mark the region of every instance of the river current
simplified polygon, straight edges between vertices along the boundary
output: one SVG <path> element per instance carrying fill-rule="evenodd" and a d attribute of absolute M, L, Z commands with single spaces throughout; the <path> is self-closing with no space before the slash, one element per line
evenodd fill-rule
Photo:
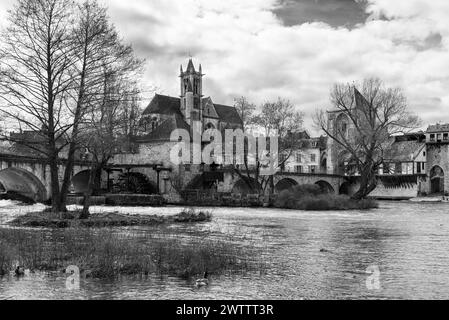
<path fill-rule="evenodd" d="M 248 238 L 262 248 L 266 262 L 266 272 L 212 276 L 209 287 L 197 289 L 188 281 L 175 278 L 155 276 L 127 278 L 111 280 L 82 279 L 79 290 L 69 290 L 66 285 L 66 276 L 59 274 L 31 274 L 19 279 L 12 276 L 0 277 L 0 299 L 327 299 L 449 299 L 449 203 L 380 202 L 380 209 L 367 211 L 321 212 L 309 212 L 290 210 L 246 208 L 210 208 L 214 220 L 209 223 L 173 226 L 173 231 L 186 237 L 212 234 L 216 237 L 230 232 L 240 234 L 242 243 Z M 182 207 L 143 208 L 93 207 L 94 212 L 118 211 L 133 214 L 175 214 L 181 212 Z M 23 206 L 13 201 L 0 201 L 0 221 L 5 222 L 20 214 L 41 208 L 41 206 Z"/>

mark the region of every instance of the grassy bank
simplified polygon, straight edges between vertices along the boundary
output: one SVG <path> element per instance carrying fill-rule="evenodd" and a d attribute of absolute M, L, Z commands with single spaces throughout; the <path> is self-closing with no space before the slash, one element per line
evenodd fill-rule
<path fill-rule="evenodd" d="M 104 227 L 150 226 L 163 224 L 176 223 L 183 223 L 206 222 L 211 220 L 212 216 L 209 212 L 196 211 L 192 209 L 186 210 L 176 215 L 171 216 L 143 215 L 128 215 L 116 213 L 96 214 L 91 215 L 89 219 L 83 220 L 79 219 L 81 212 L 69 212 L 61 215 L 50 212 L 32 212 L 14 219 L 10 224 L 14 226 L 29 227 L 64 228 L 87 227 L 99 228 Z"/>
<path fill-rule="evenodd" d="M 0 229 L 0 274 L 7 274 L 13 271 L 16 265 L 21 265 L 30 270 L 49 272 L 53 271 L 62 272 L 70 265 L 77 265 L 84 275 L 100 278 L 116 277 L 120 275 L 136 275 L 159 274 L 170 275 L 185 278 L 202 275 L 206 270 L 211 274 L 217 275 L 227 272 L 243 272 L 260 269 L 260 263 L 249 258 L 254 259 L 259 256 L 254 248 L 237 246 L 233 235 L 227 235 L 219 239 L 205 239 L 197 237 L 190 237 L 186 238 L 166 231 L 164 227 L 158 227 L 152 232 L 121 232 L 105 229 L 74 228 L 66 229 Z"/>
<path fill-rule="evenodd" d="M 344 195 L 335 195 L 324 192 L 318 185 L 300 185 L 292 188 L 292 189 L 281 192 L 278 196 L 274 204 L 275 207 L 280 208 L 314 211 L 346 210 L 363 210 L 375 208 L 378 208 L 378 203 L 371 199 L 366 199 L 358 201 L 353 200 Z"/>

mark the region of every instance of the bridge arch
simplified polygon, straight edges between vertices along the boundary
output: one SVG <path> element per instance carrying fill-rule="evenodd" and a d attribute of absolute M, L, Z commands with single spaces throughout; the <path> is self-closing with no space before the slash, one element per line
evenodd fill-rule
<path fill-rule="evenodd" d="M 339 189 L 339 194 L 342 195 L 350 195 L 350 193 L 351 183 L 350 183 L 347 181 L 346 181 L 342 183 Z"/>
<path fill-rule="evenodd" d="M 47 200 L 47 191 L 44 185 L 39 178 L 38 178 L 32 173 L 24 169 L 18 168 L 8 168 L 0 171 L 0 190 L 5 193 L 23 198 L 29 199 L 36 202 L 43 202 Z"/>
<path fill-rule="evenodd" d="M 334 188 L 329 182 L 322 180 L 318 181 L 315 184 L 319 186 L 323 192 L 328 193 L 335 193 L 335 189 Z"/>
<path fill-rule="evenodd" d="M 239 179 L 234 185 L 232 189 L 232 193 L 241 194 L 250 194 L 257 193 L 261 191 L 262 191 L 262 187 L 259 182 L 252 178 L 250 178 L 248 182 L 254 187 L 250 189 L 250 187 L 247 182 L 246 183 L 243 179 Z"/>
<path fill-rule="evenodd" d="M 281 180 L 275 185 L 275 192 L 278 193 L 282 192 L 283 191 L 288 190 L 292 188 L 297 185 L 298 185 L 298 182 L 293 179 L 289 178 L 285 178 Z"/>
<path fill-rule="evenodd" d="M 160 192 L 157 188 L 157 184 L 153 183 L 148 176 L 142 173 L 138 172 L 126 172 L 121 174 L 119 178 L 119 187 L 122 192 L 128 192 L 136 194 L 157 194 Z"/>
<path fill-rule="evenodd" d="M 90 170 L 85 170 L 80 172 L 73 176 L 72 181 L 73 190 L 72 191 L 79 194 L 83 193 L 83 194 L 88 191 L 88 187 L 90 176 Z"/>

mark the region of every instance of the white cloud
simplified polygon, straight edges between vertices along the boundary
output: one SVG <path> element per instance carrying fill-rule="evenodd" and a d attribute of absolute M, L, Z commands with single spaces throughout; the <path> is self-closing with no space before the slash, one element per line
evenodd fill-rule
<path fill-rule="evenodd" d="M 126 39 L 133 43 L 139 55 L 149 60 L 144 83 L 159 86 L 163 93 L 175 96 L 179 94 L 178 72 L 180 63 L 186 64 L 189 52 L 193 53 L 195 63 L 201 63 L 206 74 L 204 93 L 220 103 L 232 104 L 234 96 L 244 95 L 258 103 L 281 96 L 291 100 L 310 117 L 317 107 L 329 107 L 329 90 L 334 82 L 359 80 L 371 76 L 379 76 L 389 85 L 403 87 L 408 97 L 410 107 L 422 117 L 426 123 L 449 120 L 449 33 L 449 2 L 445 0 L 369 0 L 368 13 L 389 20 L 371 20 L 350 30 L 343 28 L 334 28 L 324 23 L 307 23 L 291 27 L 285 26 L 272 11 L 279 1 L 273 0 L 242 1 L 238 0 L 128 0 L 106 0 L 112 18 Z"/>

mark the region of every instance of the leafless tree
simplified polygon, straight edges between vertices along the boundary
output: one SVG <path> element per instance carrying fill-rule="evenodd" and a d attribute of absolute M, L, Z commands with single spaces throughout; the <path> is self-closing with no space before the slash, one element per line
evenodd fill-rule
<path fill-rule="evenodd" d="M 361 85 L 343 84 L 336 84 L 331 93 L 331 101 L 335 111 L 343 114 L 346 120 L 333 125 L 332 121 L 328 121 L 328 112 L 321 110 L 315 116 L 315 123 L 321 129 L 333 140 L 340 150 L 347 152 L 350 157 L 347 161 L 360 172 L 360 189 L 354 194 L 353 198 L 358 200 L 366 197 L 376 188 L 377 184 L 376 174 L 383 163 L 385 151 L 389 149 L 393 141 L 392 135 L 409 132 L 419 127 L 421 122 L 418 117 L 410 113 L 407 107 L 407 101 L 400 88 L 387 88 L 380 79 L 372 78 L 364 80 Z"/>
<path fill-rule="evenodd" d="M 80 146 L 80 131 L 87 120 L 85 116 L 104 100 L 104 85 L 105 71 L 118 73 L 137 69 L 143 62 L 135 59 L 131 47 L 123 44 L 115 28 L 109 23 L 106 8 L 102 7 L 94 0 L 88 0 L 81 4 L 77 4 L 69 0 L 19 0 L 9 15 L 10 26 L 4 31 L 2 44 L 0 48 L 0 88 L 1 112 L 8 119 L 30 134 L 26 135 L 14 135 L 14 139 L 8 137 L 13 143 L 23 145 L 49 161 L 51 176 L 51 189 L 52 207 L 54 212 L 66 212 L 66 200 L 72 176 L 76 153 Z M 59 167 L 64 158 L 66 166 L 61 186 L 59 179 Z M 134 103 L 129 111 L 128 121 L 136 116 Z"/>
<path fill-rule="evenodd" d="M 67 121 L 67 108 L 71 101 L 69 93 L 73 85 L 73 78 L 70 71 L 74 64 L 73 54 L 74 50 L 72 39 L 73 19 L 73 6 L 70 0 L 18 0 L 13 10 L 9 11 L 9 27 L 3 31 L 0 49 L 0 98 L 2 115 L 10 121 L 17 124 L 20 128 L 34 133 L 34 139 L 14 141 L 25 145 L 48 159 L 51 176 L 51 192 L 53 203 L 53 210 L 57 212 L 60 208 L 59 196 L 60 192 L 58 172 L 59 154 L 66 145 L 63 138 L 72 129 L 71 121 Z"/>
<path fill-rule="evenodd" d="M 248 101 L 249 100 L 245 97 L 244 96 L 237 98 L 234 102 L 234 106 L 238 112 L 242 120 L 243 124 L 244 132 L 252 122 L 254 114 L 256 110 L 256 105 Z"/>
<path fill-rule="evenodd" d="M 75 86 L 72 92 L 74 103 L 70 110 L 73 120 L 72 132 L 66 137 L 70 143 L 67 158 L 67 163 L 60 194 L 61 209 L 65 211 L 66 200 L 70 185 L 75 159 L 75 154 L 81 145 L 79 142 L 80 128 L 85 120 L 86 113 L 91 112 L 96 105 L 102 105 L 105 99 L 104 95 L 109 93 L 104 90 L 105 73 L 111 78 L 111 74 L 121 73 L 139 68 L 142 62 L 134 58 L 132 47 L 123 44 L 114 26 L 109 23 L 106 8 L 99 5 L 96 0 L 88 0 L 77 6 L 77 23 L 73 33 L 73 45 L 76 49 L 75 59 L 76 63 L 73 73 Z M 128 121 L 137 115 L 133 109 L 129 113 Z M 128 91 L 126 99 L 135 99 L 137 95 L 130 96 Z M 126 104 L 133 108 L 136 104 Z M 122 88 L 115 88 L 121 91 Z M 120 95 L 120 91 L 115 94 Z"/>
<path fill-rule="evenodd" d="M 279 98 L 274 102 L 267 102 L 262 105 L 260 112 L 252 117 L 251 122 L 256 128 L 260 128 L 265 131 L 265 136 L 269 137 L 274 134 L 279 137 L 279 147 L 278 154 L 273 156 L 286 155 L 283 160 L 279 164 L 279 168 L 286 162 L 291 155 L 295 146 L 295 142 L 291 133 L 300 131 L 303 126 L 303 113 L 295 110 L 295 106 L 288 100 Z M 250 189 L 255 192 L 260 191 L 259 189 L 264 192 L 268 189 L 274 192 L 274 183 L 273 176 L 264 176 L 260 174 L 262 163 L 256 158 L 252 166 L 248 163 L 250 159 L 246 156 L 244 158 L 244 171 L 237 167 L 234 170 Z"/>
<path fill-rule="evenodd" d="M 130 115 L 129 111 L 130 107 L 137 98 L 138 92 L 136 82 L 128 79 L 130 75 L 135 70 L 127 66 L 124 70 L 119 67 L 112 69 L 108 69 L 104 75 L 103 88 L 104 92 L 102 101 L 97 105 L 89 109 L 86 122 L 83 126 L 83 133 L 79 143 L 82 147 L 87 149 L 91 157 L 91 164 L 88 188 L 84 196 L 83 210 L 81 218 L 85 219 L 89 217 L 90 199 L 94 191 L 95 186 L 103 170 L 114 155 L 128 150 L 126 145 L 129 140 L 129 127 Z M 133 65 L 137 68 L 139 65 Z"/>

